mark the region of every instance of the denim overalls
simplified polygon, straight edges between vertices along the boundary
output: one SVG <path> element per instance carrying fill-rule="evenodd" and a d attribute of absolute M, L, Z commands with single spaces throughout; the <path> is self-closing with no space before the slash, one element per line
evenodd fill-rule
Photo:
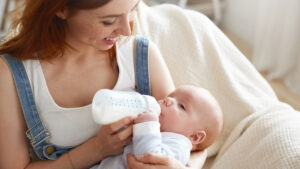
<path fill-rule="evenodd" d="M 51 144 L 48 141 L 51 134 L 44 126 L 41 121 L 36 107 L 32 91 L 29 80 L 26 73 L 23 63 L 21 61 L 11 57 L 7 53 L 2 56 L 9 66 L 13 76 L 17 90 L 24 116 L 28 129 L 26 133 L 32 147 L 39 159 L 44 160 L 55 160 L 61 155 L 69 151 L 75 147 L 62 147 Z M 150 88 L 148 66 L 148 39 L 141 36 L 136 37 L 135 56 L 135 66 L 137 89 L 139 93 L 150 95 L 151 93 Z"/>

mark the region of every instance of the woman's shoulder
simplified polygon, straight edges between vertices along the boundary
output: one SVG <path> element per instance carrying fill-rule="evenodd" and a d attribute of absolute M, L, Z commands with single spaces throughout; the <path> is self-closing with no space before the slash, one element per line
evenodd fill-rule
<path fill-rule="evenodd" d="M 6 82 L 1 80 L 7 80 L 7 78 L 11 77 L 10 69 L 9 68 L 7 64 L 4 60 L 1 54 L 0 57 L 0 82 L 2 83 Z"/>
<path fill-rule="evenodd" d="M 9 67 L 5 60 L 3 58 L 1 54 L 0 57 L 0 93 L 3 93 L 3 91 L 7 91 L 6 92 L 10 91 L 14 91 L 17 89 L 15 89 L 13 77 Z"/>
<path fill-rule="evenodd" d="M 1 137 L 0 146 L 1 151 L 0 154 L 1 158 L 1 162 L 0 168 L 5 165 L 8 166 L 13 166 L 5 161 L 11 161 L 17 155 L 21 158 L 17 159 L 22 162 L 18 163 L 21 164 L 25 163 L 30 160 L 24 161 L 25 159 L 29 159 L 27 145 L 27 141 L 24 132 L 26 128 L 26 124 L 23 118 L 22 113 L 22 109 L 20 104 L 18 100 L 18 97 L 13 78 L 9 68 L 2 56 L 0 55 L 0 98 L 0 119 L 6 123 L 1 123 L 0 132 L 0 139 Z M 2 134 L 8 132 L 11 134 Z M 7 145 L 10 145 L 10 147 L 6 148 Z M 6 166 L 2 168 L 7 168 Z"/>
<path fill-rule="evenodd" d="M 2 103 L 0 103 L 1 105 L 3 102 L 11 102 L 17 100 L 15 99 L 16 89 L 14 83 L 13 77 L 12 75 L 9 67 L 1 55 L 0 60 L 0 91 L 1 95 L 0 96 L 0 100 Z"/>
<path fill-rule="evenodd" d="M 8 111 L 11 112 L 14 110 L 16 110 L 20 111 L 20 104 L 19 106 L 17 91 L 15 85 L 13 76 L 8 65 L 1 55 L 0 56 L 0 100 L 0 113 L 6 112 L 8 108 L 12 111 Z"/>

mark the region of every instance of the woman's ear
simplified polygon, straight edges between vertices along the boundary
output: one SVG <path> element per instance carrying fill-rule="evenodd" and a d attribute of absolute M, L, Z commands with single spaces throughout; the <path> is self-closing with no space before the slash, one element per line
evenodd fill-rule
<path fill-rule="evenodd" d="M 194 144 L 199 144 L 203 142 L 205 140 L 206 136 L 206 132 L 203 130 L 198 130 L 196 131 L 189 136 L 189 138 L 193 145 Z"/>
<path fill-rule="evenodd" d="M 57 12 L 56 11 L 56 16 L 59 18 L 64 20 L 67 19 L 67 18 L 69 14 L 69 9 L 66 7 L 63 8 Z"/>

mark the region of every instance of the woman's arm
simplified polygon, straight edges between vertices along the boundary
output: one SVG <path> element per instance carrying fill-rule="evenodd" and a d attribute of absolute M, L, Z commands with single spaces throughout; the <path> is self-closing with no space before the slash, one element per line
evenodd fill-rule
<path fill-rule="evenodd" d="M 98 162 L 108 156 L 113 155 L 119 154 L 123 151 L 123 147 L 131 142 L 132 128 L 132 124 L 133 118 L 129 117 L 126 117 L 118 121 L 109 125 L 102 126 L 97 136 L 89 140 L 80 146 L 63 155 L 58 159 L 54 161 L 41 161 L 30 164 L 26 169 L 41 169 L 39 168 L 48 169 L 53 169 L 51 168 L 60 169 L 83 169 L 90 168 L 94 164 Z M 126 126 L 130 126 L 120 132 L 116 132 L 121 129 Z"/>
<path fill-rule="evenodd" d="M 117 154 L 122 152 L 124 146 L 131 142 L 133 117 L 126 117 L 110 125 L 102 126 L 98 133 L 98 135 L 68 153 L 61 156 L 58 160 L 52 161 L 41 161 L 30 163 L 30 159 L 28 151 L 28 141 L 25 135 L 27 127 L 23 115 L 12 76 L 8 67 L 4 61 L 0 58 L 0 139 L 0 168 L 11 169 L 37 169 L 44 168 L 42 169 L 53 168 L 59 169 L 88 168 L 94 164 L 107 156 Z M 117 131 L 123 128 L 126 128 L 118 133 Z"/>
<path fill-rule="evenodd" d="M 203 151 L 193 152 L 188 167 L 183 166 L 179 161 L 173 158 L 164 155 L 149 153 L 142 156 L 136 158 L 132 155 L 127 155 L 127 165 L 128 169 L 142 169 L 140 168 L 147 169 L 201 169 L 203 166 L 207 155 L 207 151 L 205 150 Z"/>
<path fill-rule="evenodd" d="M 0 168 L 11 169 L 25 168 L 29 161 L 28 149 L 27 140 L 25 136 L 26 126 L 16 91 L 13 79 L 9 69 L 3 59 L 0 59 L 0 151 Z"/>
<path fill-rule="evenodd" d="M 173 158 L 163 155 L 151 153 L 149 153 L 142 156 L 136 158 L 135 159 L 133 155 L 127 155 L 127 168 L 130 169 L 189 169 L 183 165 L 177 160 Z"/>
<path fill-rule="evenodd" d="M 164 98 L 175 89 L 170 73 L 166 64 L 159 50 L 155 44 L 150 41 L 149 46 L 149 64 L 150 78 L 152 95 L 158 100 Z"/>

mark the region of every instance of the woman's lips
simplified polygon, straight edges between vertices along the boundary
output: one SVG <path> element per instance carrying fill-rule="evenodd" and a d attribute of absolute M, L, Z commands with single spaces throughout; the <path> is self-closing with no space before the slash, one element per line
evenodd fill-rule
<path fill-rule="evenodd" d="M 109 45 L 112 45 L 116 43 L 119 39 L 118 37 L 114 38 L 104 38 L 104 42 Z"/>

